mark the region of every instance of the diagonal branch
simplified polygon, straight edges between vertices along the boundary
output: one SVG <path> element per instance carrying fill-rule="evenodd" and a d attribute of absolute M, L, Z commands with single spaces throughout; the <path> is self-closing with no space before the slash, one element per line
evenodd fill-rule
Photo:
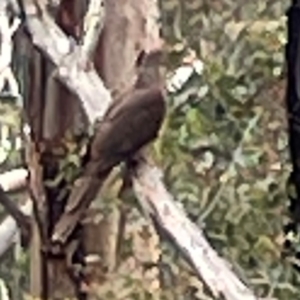
<path fill-rule="evenodd" d="M 175 200 L 165 187 L 162 178 L 162 171 L 155 166 L 151 165 L 145 161 L 140 161 L 136 169 L 133 178 L 133 184 L 136 195 L 141 202 L 147 204 L 142 207 L 147 208 L 147 212 L 151 217 L 156 225 L 171 239 L 188 260 L 195 270 L 198 276 L 208 285 L 215 296 L 223 295 L 225 299 L 236 300 L 245 299 L 254 300 L 258 299 L 238 278 L 231 269 L 228 263 L 220 257 L 208 243 L 202 230 L 189 220 L 186 216 L 185 212 L 176 204 Z"/>

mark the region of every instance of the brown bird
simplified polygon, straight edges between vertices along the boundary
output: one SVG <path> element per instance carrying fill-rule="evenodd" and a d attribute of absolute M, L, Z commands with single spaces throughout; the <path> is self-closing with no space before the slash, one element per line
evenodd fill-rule
<path fill-rule="evenodd" d="M 57 244 L 65 244 L 69 237 L 96 195 L 99 189 L 114 166 L 118 165 L 120 162 L 129 160 L 132 156 L 144 146 L 156 138 L 164 118 L 166 110 L 166 106 L 163 86 L 161 82 L 160 68 L 162 55 L 162 51 L 154 51 L 147 54 L 143 52 L 139 57 L 137 64 L 138 70 L 136 83 L 132 89 L 123 95 L 119 100 L 114 102 L 102 120 L 99 124 L 93 139 L 91 143 L 87 161 L 84 167 L 83 176 L 76 180 L 69 197 L 63 214 L 55 226 L 51 241 Z"/>

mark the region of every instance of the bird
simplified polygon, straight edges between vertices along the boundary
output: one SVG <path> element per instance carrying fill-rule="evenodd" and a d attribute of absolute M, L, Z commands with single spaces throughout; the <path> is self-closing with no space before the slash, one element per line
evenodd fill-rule
<path fill-rule="evenodd" d="M 139 56 L 136 63 L 137 69 L 137 76 L 134 86 L 117 99 L 113 103 L 103 118 L 96 126 L 95 134 L 90 144 L 83 168 L 83 174 L 74 183 L 70 195 L 67 200 L 64 211 L 55 226 L 51 239 L 52 244 L 61 245 L 65 244 L 96 195 L 112 169 L 123 161 L 128 161 L 140 150 L 145 146 L 157 138 L 166 113 L 166 108 L 165 91 L 161 75 L 162 59 L 163 55 L 161 50 L 155 50 L 147 53 L 143 50 Z"/>

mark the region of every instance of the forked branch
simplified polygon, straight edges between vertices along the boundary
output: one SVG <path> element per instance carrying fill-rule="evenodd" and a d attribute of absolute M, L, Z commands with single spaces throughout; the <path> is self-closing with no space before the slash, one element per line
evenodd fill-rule
<path fill-rule="evenodd" d="M 26 16 L 26 22 L 27 28 L 31 35 L 33 44 L 41 50 L 55 64 L 56 68 L 57 78 L 79 97 L 91 123 L 102 116 L 108 108 L 111 102 L 110 92 L 105 87 L 93 66 L 92 60 L 89 60 L 89 67 L 86 71 L 87 59 L 87 53 L 91 54 L 95 45 L 96 35 L 100 33 L 103 15 L 103 12 L 94 14 L 94 10 L 92 8 L 88 10 L 88 14 L 92 12 L 93 21 L 86 21 L 87 31 L 87 36 L 83 38 L 83 45 L 74 44 L 74 40 L 67 37 L 54 21 L 42 5 L 37 1 L 31 0 L 27 0 L 23 2 L 24 15 Z M 96 0 L 90 2 L 97 8 L 101 5 Z M 96 16 L 100 20 L 95 20 Z M 95 94 L 98 97 L 95 99 Z"/>

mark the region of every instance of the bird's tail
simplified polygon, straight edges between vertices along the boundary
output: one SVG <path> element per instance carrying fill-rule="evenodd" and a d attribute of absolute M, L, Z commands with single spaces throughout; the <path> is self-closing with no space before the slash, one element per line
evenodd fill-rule
<path fill-rule="evenodd" d="M 65 244 L 77 225 L 84 215 L 87 209 L 96 196 L 105 179 L 104 176 L 100 178 L 98 177 L 83 177 L 76 180 L 73 187 L 70 195 L 67 201 L 66 206 L 64 212 L 54 227 L 54 231 L 52 237 L 52 242 L 61 244 Z"/>

